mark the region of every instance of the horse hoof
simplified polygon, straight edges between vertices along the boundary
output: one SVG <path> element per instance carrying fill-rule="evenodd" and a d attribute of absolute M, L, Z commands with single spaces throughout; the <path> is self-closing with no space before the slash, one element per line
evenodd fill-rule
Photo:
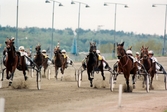
<path fill-rule="evenodd" d="M 133 86 L 133 89 L 135 89 L 135 86 Z"/>
<path fill-rule="evenodd" d="M 11 78 L 7 76 L 6 79 L 9 80 Z"/>
<path fill-rule="evenodd" d="M 11 86 L 12 85 L 12 81 L 11 83 L 10 81 L 8 86 Z"/>
<path fill-rule="evenodd" d="M 105 80 L 105 77 L 103 77 L 103 80 Z"/>
<path fill-rule="evenodd" d="M 90 87 L 93 87 L 93 85 L 90 85 Z"/>
<path fill-rule="evenodd" d="M 27 75 L 26 77 L 25 75 L 25 82 L 28 78 Z"/>
<path fill-rule="evenodd" d="M 151 85 L 150 90 L 154 90 L 154 86 L 153 88 Z"/>

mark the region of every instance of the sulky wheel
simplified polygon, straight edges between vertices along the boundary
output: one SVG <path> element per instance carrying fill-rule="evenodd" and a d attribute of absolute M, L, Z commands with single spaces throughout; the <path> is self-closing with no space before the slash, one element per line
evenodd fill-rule
<path fill-rule="evenodd" d="M 37 89 L 40 90 L 41 88 L 41 73 L 39 72 L 37 72 L 37 77 L 36 82 L 37 80 Z"/>
<path fill-rule="evenodd" d="M 79 88 L 81 85 L 81 73 L 78 73 L 78 81 L 77 82 Z"/>
<path fill-rule="evenodd" d="M 149 76 L 147 73 L 146 80 L 146 91 L 149 92 L 150 85 Z"/>
<path fill-rule="evenodd" d="M 113 91 L 114 85 L 113 75 L 111 73 L 109 82 L 110 86 L 110 90 Z"/>

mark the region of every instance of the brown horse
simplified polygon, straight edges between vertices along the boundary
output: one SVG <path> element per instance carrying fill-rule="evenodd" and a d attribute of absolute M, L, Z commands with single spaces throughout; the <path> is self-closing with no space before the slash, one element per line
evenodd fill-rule
<path fill-rule="evenodd" d="M 45 75 L 46 69 L 47 69 L 49 65 L 48 65 L 47 61 L 48 63 L 48 58 L 45 57 L 41 52 L 41 45 L 38 44 L 35 48 L 36 52 L 36 54 L 33 60 L 34 63 L 36 63 L 38 69 L 41 70 L 42 66 L 44 69 L 44 77 Z"/>
<path fill-rule="evenodd" d="M 144 67 L 147 72 L 151 77 L 150 85 L 150 89 L 154 89 L 152 85 L 153 80 L 154 76 L 154 75 L 156 71 L 155 63 L 152 63 L 152 59 L 150 57 L 149 59 L 148 52 L 148 47 L 143 47 L 142 45 L 140 59 L 141 59 L 141 63 Z M 146 81 L 146 75 L 144 75 L 143 88 L 144 86 L 144 81 Z"/>
<path fill-rule="evenodd" d="M 16 71 L 16 68 L 21 71 L 23 71 L 25 81 L 26 81 L 28 77 L 26 76 L 26 72 L 25 72 L 27 69 L 25 61 L 25 57 L 24 56 L 20 56 L 19 52 L 16 52 L 14 45 L 14 38 L 12 39 L 8 39 L 5 41 L 6 47 L 6 53 L 7 51 L 6 55 L 6 59 L 4 60 L 4 64 L 6 68 L 6 78 L 9 79 L 10 79 L 9 86 L 11 86 L 13 80 L 15 69 Z M 21 63 L 21 65 L 18 64 L 19 60 Z M 3 79 L 3 74 L 2 76 L 2 81 Z M 11 74 L 8 73 L 10 72 Z"/>
<path fill-rule="evenodd" d="M 134 61 L 130 58 L 131 57 L 127 55 L 125 50 L 124 47 L 124 42 L 120 44 L 117 44 L 117 56 L 119 60 L 118 65 L 119 68 L 123 73 L 126 80 L 127 90 L 125 91 L 130 92 L 131 92 L 130 89 L 129 84 L 129 80 L 130 74 L 133 74 L 132 78 L 133 86 L 133 90 L 135 87 L 135 77 L 137 69 L 137 64 L 133 62 Z"/>
<path fill-rule="evenodd" d="M 96 44 L 94 43 L 90 43 L 90 47 L 89 54 L 86 60 L 87 65 L 87 69 L 88 79 L 90 82 L 90 87 L 93 87 L 94 71 L 100 71 L 104 81 L 105 79 L 103 68 L 103 61 L 101 60 L 102 61 L 98 61 L 98 56 L 96 52 Z"/>
<path fill-rule="evenodd" d="M 59 67 L 60 69 L 62 74 L 61 79 L 62 81 L 64 72 L 67 62 L 67 57 L 64 57 L 62 54 L 60 49 L 56 47 L 54 50 L 54 59 L 51 61 L 54 63 L 55 67 L 55 77 L 57 80 L 58 72 Z"/>

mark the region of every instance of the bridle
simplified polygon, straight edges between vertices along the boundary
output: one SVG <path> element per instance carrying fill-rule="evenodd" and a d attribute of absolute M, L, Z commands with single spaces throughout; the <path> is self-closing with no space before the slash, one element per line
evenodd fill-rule
<path fill-rule="evenodd" d="M 117 51 L 118 57 L 117 55 L 118 59 L 122 60 L 120 59 L 127 57 L 126 63 L 123 65 L 122 65 L 121 61 L 120 64 L 123 69 L 128 63 L 130 59 L 129 58 L 125 51 L 126 50 L 122 47 L 124 46 L 117 46 Z"/>
<path fill-rule="evenodd" d="M 148 50 L 145 48 L 141 50 L 141 54 L 140 58 L 143 59 L 148 59 Z"/>
<path fill-rule="evenodd" d="M 120 59 L 128 55 L 126 53 L 122 46 L 118 46 L 117 48 L 117 52 L 118 56 L 117 54 L 118 59 Z"/>

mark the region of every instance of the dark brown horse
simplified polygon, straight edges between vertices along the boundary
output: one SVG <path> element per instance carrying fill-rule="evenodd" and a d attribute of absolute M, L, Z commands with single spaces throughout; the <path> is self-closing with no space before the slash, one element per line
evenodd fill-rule
<path fill-rule="evenodd" d="M 90 82 L 90 87 L 93 87 L 94 71 L 100 71 L 103 78 L 103 80 L 105 80 L 103 68 L 103 64 L 102 60 L 100 61 L 98 61 L 98 56 L 96 52 L 96 43 L 90 43 L 90 47 L 89 54 L 86 60 L 87 65 L 87 69 L 88 79 Z"/>
<path fill-rule="evenodd" d="M 145 69 L 151 77 L 150 85 L 150 89 L 154 89 L 152 85 L 153 80 L 154 76 L 154 75 L 156 71 L 155 63 L 152 63 L 152 59 L 150 57 L 149 59 L 148 52 L 148 47 L 143 47 L 142 45 L 141 51 L 141 55 L 140 56 L 141 60 L 141 64 L 143 65 Z M 144 81 L 146 81 L 146 75 L 144 75 L 143 88 L 144 86 Z"/>
<path fill-rule="evenodd" d="M 126 91 L 128 92 L 132 92 L 130 91 L 129 80 L 130 74 L 133 74 L 132 79 L 133 84 L 133 88 L 135 88 L 135 77 L 137 69 L 137 64 L 133 62 L 134 61 L 130 58 L 131 57 L 127 55 L 125 50 L 124 47 L 124 42 L 120 44 L 117 44 L 117 56 L 119 60 L 118 64 L 120 71 L 122 71 L 124 75 L 126 81 L 127 89 Z"/>
<path fill-rule="evenodd" d="M 45 75 L 46 69 L 48 68 L 48 64 L 47 61 L 48 63 L 48 58 L 44 56 L 41 52 L 41 45 L 38 44 L 35 48 L 36 52 L 36 54 L 33 60 L 34 62 L 35 63 L 36 63 L 38 69 L 41 70 L 42 66 L 44 69 L 44 77 Z"/>
<path fill-rule="evenodd" d="M 9 86 L 11 86 L 13 80 L 15 69 L 16 71 L 16 68 L 21 71 L 23 71 L 25 81 L 26 81 L 28 77 L 26 76 L 26 72 L 25 72 L 27 69 L 25 61 L 25 57 L 24 56 L 20 56 L 19 52 L 16 52 L 14 45 L 14 39 L 8 39 L 5 41 L 6 47 L 6 53 L 7 51 L 6 55 L 6 59 L 4 60 L 4 64 L 6 68 L 6 78 L 9 79 L 10 79 Z M 21 65 L 18 64 L 18 62 L 21 62 Z M 3 74 L 2 76 L 2 81 L 3 79 Z M 10 72 L 11 74 L 8 73 Z"/>
<path fill-rule="evenodd" d="M 59 67 L 60 69 L 62 74 L 61 79 L 62 81 L 64 72 L 67 62 L 67 57 L 64 57 L 62 54 L 60 49 L 56 47 L 54 50 L 54 58 L 52 62 L 54 63 L 55 67 L 55 77 L 57 80 L 58 72 Z"/>

